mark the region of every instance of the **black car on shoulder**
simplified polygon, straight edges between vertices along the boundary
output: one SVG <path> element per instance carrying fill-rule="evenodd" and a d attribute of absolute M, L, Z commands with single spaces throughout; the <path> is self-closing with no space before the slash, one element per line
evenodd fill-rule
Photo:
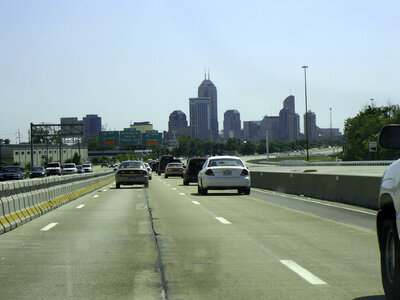
<path fill-rule="evenodd" d="M 46 175 L 46 169 L 42 166 L 34 166 L 30 171 L 29 173 L 29 177 L 32 178 L 45 177 Z"/>
<path fill-rule="evenodd" d="M 25 171 L 20 167 L 18 166 L 6 166 L 0 169 L 0 181 L 11 180 L 18 180 L 25 179 L 26 175 Z"/>
<path fill-rule="evenodd" d="M 193 157 L 188 160 L 187 165 L 187 166 L 184 172 L 183 183 L 185 185 L 189 185 L 190 182 L 197 182 L 198 177 L 198 173 L 202 168 L 207 159 L 206 157 Z"/>

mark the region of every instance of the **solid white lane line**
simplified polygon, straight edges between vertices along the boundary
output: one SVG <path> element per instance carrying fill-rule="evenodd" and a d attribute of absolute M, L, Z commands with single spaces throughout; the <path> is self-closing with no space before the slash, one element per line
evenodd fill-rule
<path fill-rule="evenodd" d="M 200 203 L 196 201 L 192 201 L 192 203 L 196 205 L 200 205 Z"/>
<path fill-rule="evenodd" d="M 186 195 L 183 193 L 178 193 L 181 195 Z"/>
<path fill-rule="evenodd" d="M 82 204 L 78 206 L 75 208 L 79 209 L 84 207 L 86 205 Z"/>
<path fill-rule="evenodd" d="M 99 195 L 94 195 L 93 198 L 95 198 L 99 197 Z"/>
<path fill-rule="evenodd" d="M 43 231 L 48 231 L 49 230 L 58 224 L 59 223 L 51 223 L 49 224 L 40 230 Z"/>
<path fill-rule="evenodd" d="M 317 277 L 310 272 L 299 265 L 295 262 L 291 260 L 280 260 L 280 262 L 311 284 L 316 285 L 323 285 L 327 284 L 327 283 Z"/>
<path fill-rule="evenodd" d="M 282 197 L 289 198 L 301 201 L 313 203 L 331 207 L 333 207 L 346 210 L 353 211 L 370 215 L 376 216 L 378 214 L 365 211 L 347 207 L 340 206 L 332 204 L 320 202 L 318 201 L 312 200 L 309 197 L 310 200 L 300 198 L 295 196 L 291 196 L 282 194 L 274 193 Z M 268 192 L 266 192 L 258 190 L 256 191 L 267 194 L 271 194 Z"/>
<path fill-rule="evenodd" d="M 107 190 L 108 189 L 103 189 L 103 192 L 106 192 Z"/>
<path fill-rule="evenodd" d="M 223 224 L 231 224 L 231 223 L 222 217 L 215 217 L 215 219 L 216 219 Z"/>

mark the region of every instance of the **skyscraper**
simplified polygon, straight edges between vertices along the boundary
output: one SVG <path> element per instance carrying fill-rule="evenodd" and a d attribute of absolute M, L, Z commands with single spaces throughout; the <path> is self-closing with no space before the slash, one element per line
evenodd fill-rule
<path fill-rule="evenodd" d="M 306 127 L 307 127 L 308 137 L 310 141 L 314 141 L 318 139 L 317 133 L 318 129 L 319 129 L 316 124 L 316 114 L 313 112 L 309 110 L 307 113 L 307 126 L 306 125 L 306 114 L 304 114 L 304 131 L 306 135 Z"/>
<path fill-rule="evenodd" d="M 208 80 L 205 75 L 205 78 L 198 88 L 198 98 L 189 98 L 190 106 L 190 125 L 192 128 L 192 132 L 193 136 L 202 138 L 206 140 L 217 141 L 218 139 L 218 124 L 217 101 L 217 91 L 216 87 L 210 79 L 210 75 L 208 75 Z"/>
<path fill-rule="evenodd" d="M 211 129 L 211 99 L 207 97 L 189 98 L 190 108 L 190 125 L 193 137 L 199 137 L 207 141 L 212 140 L 211 135 L 212 130 Z"/>
<path fill-rule="evenodd" d="M 188 126 L 187 117 L 186 119 L 186 114 L 179 110 L 176 110 L 172 112 L 169 117 L 168 127 L 168 131 L 172 132 L 173 131 L 180 131 L 180 129 L 185 128 Z"/>
<path fill-rule="evenodd" d="M 287 141 L 287 142 L 299 139 L 300 131 L 300 120 L 299 115 L 295 113 L 295 97 L 290 94 L 283 102 L 283 109 L 280 110 L 279 117 L 279 139 L 283 141 Z"/>
<path fill-rule="evenodd" d="M 241 138 L 241 126 L 240 113 L 236 110 L 227 110 L 224 114 L 224 139 L 233 138 Z"/>
<path fill-rule="evenodd" d="M 97 135 L 101 131 L 102 121 L 101 117 L 100 117 L 96 114 L 85 115 L 87 117 L 83 117 L 84 129 L 84 140 L 86 141 L 92 136 Z"/>

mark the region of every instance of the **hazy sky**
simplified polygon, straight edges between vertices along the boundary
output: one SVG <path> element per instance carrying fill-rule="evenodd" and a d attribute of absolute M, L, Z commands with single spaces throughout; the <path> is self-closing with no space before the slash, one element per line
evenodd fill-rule
<path fill-rule="evenodd" d="M 211 78 L 218 90 L 219 130 L 223 128 L 223 113 L 229 109 L 238 109 L 242 121 L 261 120 L 264 115 L 278 115 L 283 100 L 292 93 L 296 98 L 296 111 L 302 116 L 304 112 L 304 73 L 301 65 L 308 65 L 307 82 L 309 109 L 317 113 L 317 126 L 329 128 L 329 107 L 333 107 L 333 126 L 342 129 L 346 118 L 355 116 L 373 97 L 375 105 L 400 104 L 400 1 L 344 0 L 217 1 L 174 1 L 122 1 L 80 0 L 74 1 L 0 0 L 0 100 L 1 106 L 0 137 L 16 141 L 16 132 L 20 129 L 22 141 L 26 141 L 30 123 L 59 122 L 60 117 L 82 117 L 88 114 L 98 114 L 109 129 L 123 130 L 133 121 L 150 121 L 158 131 L 167 130 L 169 113 L 180 109 L 189 117 L 189 97 L 197 97 L 197 89 L 204 77 L 204 68 L 210 68 Z"/>

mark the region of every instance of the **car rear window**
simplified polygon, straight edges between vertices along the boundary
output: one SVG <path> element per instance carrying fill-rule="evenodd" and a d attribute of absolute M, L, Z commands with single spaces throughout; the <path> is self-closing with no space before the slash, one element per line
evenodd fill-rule
<path fill-rule="evenodd" d="M 122 164 L 118 167 L 121 169 L 126 168 L 142 168 L 143 170 L 144 166 L 141 162 L 123 162 L 125 163 L 120 163 Z"/>
<path fill-rule="evenodd" d="M 180 167 L 184 166 L 180 163 L 172 163 L 168 164 L 168 167 Z"/>
<path fill-rule="evenodd" d="M 194 167 L 194 166 L 198 167 L 202 167 L 204 164 L 206 160 L 207 159 L 193 159 L 192 161 L 191 159 L 189 163 L 190 167 Z"/>
<path fill-rule="evenodd" d="M 244 166 L 240 159 L 211 159 L 208 166 L 212 167 L 215 166 L 238 166 L 242 167 Z"/>

